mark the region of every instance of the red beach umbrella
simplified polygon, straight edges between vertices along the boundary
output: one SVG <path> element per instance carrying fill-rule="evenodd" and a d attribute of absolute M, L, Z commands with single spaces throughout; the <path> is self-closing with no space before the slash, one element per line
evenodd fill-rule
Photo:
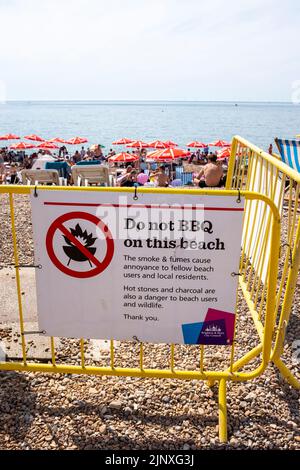
<path fill-rule="evenodd" d="M 135 141 L 125 146 L 132 148 L 147 148 L 149 147 L 148 143 L 146 143 L 142 141 Z"/>
<path fill-rule="evenodd" d="M 36 135 L 32 134 L 34 135 L 28 135 L 24 137 L 25 139 L 38 142 L 43 142 L 46 140 L 40 137 L 41 136 Z"/>
<path fill-rule="evenodd" d="M 159 161 L 170 160 L 172 160 L 180 158 L 184 158 L 188 156 L 190 156 L 190 152 L 187 151 L 182 149 L 173 148 L 169 148 L 167 149 L 154 152 L 153 152 L 147 155 L 147 159 L 148 158 Z"/>
<path fill-rule="evenodd" d="M 55 143 L 49 142 L 44 142 L 37 146 L 38 149 L 51 150 L 55 149 L 59 149 L 59 148 Z"/>
<path fill-rule="evenodd" d="M 124 145 L 129 144 L 134 142 L 134 140 L 132 139 L 124 138 L 122 139 L 121 139 L 112 143 L 112 145 Z"/>
<path fill-rule="evenodd" d="M 148 144 L 149 148 L 161 149 L 165 149 L 170 148 L 175 146 L 173 145 L 169 145 L 166 143 L 162 141 L 156 140 L 158 141 L 154 141 Z"/>
<path fill-rule="evenodd" d="M 55 143 L 61 143 L 63 144 L 67 142 L 64 140 L 64 139 L 56 137 L 57 138 L 55 138 L 48 140 L 48 142 Z"/>
<path fill-rule="evenodd" d="M 20 143 L 12 144 L 10 147 L 10 149 L 17 150 L 24 150 L 31 149 L 35 148 L 35 145 L 29 143 L 19 142 Z"/>
<path fill-rule="evenodd" d="M 203 143 L 198 141 L 193 141 L 189 143 L 188 142 L 187 147 L 198 148 L 204 148 L 208 147 L 208 144 Z"/>
<path fill-rule="evenodd" d="M 220 150 L 221 151 L 217 153 L 218 157 L 218 160 L 224 160 L 225 158 L 229 158 L 231 154 L 231 148 L 227 147 L 226 149 Z"/>
<path fill-rule="evenodd" d="M 179 145 L 171 141 L 167 141 L 165 142 L 164 142 L 167 146 L 172 147 L 176 147 Z"/>
<path fill-rule="evenodd" d="M 66 143 L 72 145 L 78 145 L 83 144 L 88 142 L 88 139 L 79 137 L 75 137 L 75 138 L 69 140 L 64 143 Z"/>
<path fill-rule="evenodd" d="M 217 153 L 218 159 L 218 160 L 222 160 L 226 158 L 229 158 L 231 155 L 231 147 L 228 147 L 222 150 Z"/>
<path fill-rule="evenodd" d="M 14 134 L 7 134 L 3 136 L 2 135 L 1 140 L 15 140 L 20 139 L 20 137 Z"/>
<path fill-rule="evenodd" d="M 132 154 L 126 152 L 122 152 L 122 153 L 117 154 L 109 158 L 109 162 L 132 162 L 140 160 L 138 159 L 140 158 Z"/>
<path fill-rule="evenodd" d="M 227 147 L 231 146 L 231 143 L 225 142 L 227 141 L 219 140 L 218 141 L 208 144 L 208 146 L 213 147 Z"/>

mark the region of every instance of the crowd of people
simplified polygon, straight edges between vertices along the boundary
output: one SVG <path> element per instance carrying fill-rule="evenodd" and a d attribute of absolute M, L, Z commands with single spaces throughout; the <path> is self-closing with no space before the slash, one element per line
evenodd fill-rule
<path fill-rule="evenodd" d="M 183 165 L 183 160 L 177 160 L 171 163 L 153 164 L 147 163 L 147 153 L 146 149 L 134 149 L 127 152 L 137 157 L 136 161 L 132 163 L 110 164 L 108 159 L 116 154 L 115 150 L 110 149 L 106 156 L 103 152 L 101 145 L 95 145 L 90 148 L 86 148 L 83 146 L 70 155 L 66 146 L 60 147 L 57 155 L 46 150 L 40 150 L 29 155 L 22 151 L 17 152 L 4 147 L 0 151 L 0 183 L 17 184 L 21 182 L 20 170 L 25 169 L 31 169 L 35 161 L 48 154 L 52 155 L 57 161 L 65 161 L 70 171 L 68 173 L 70 177 L 69 184 L 72 184 L 71 175 L 71 167 L 82 161 L 95 161 L 112 166 L 117 166 L 121 173 L 116 178 L 116 185 L 122 187 L 128 187 L 136 185 L 140 186 L 149 185 L 160 187 L 168 187 L 176 177 L 175 174 L 176 168 Z M 185 160 L 186 164 L 193 165 L 197 170 L 193 172 L 192 185 L 199 187 L 219 187 L 224 185 L 224 172 L 222 163 L 217 160 L 217 155 L 209 152 L 205 149 L 202 151 L 198 150 L 191 153 L 189 158 Z"/>

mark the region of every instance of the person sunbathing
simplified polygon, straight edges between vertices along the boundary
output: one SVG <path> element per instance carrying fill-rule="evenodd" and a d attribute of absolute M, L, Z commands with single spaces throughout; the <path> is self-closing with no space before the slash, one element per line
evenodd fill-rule
<path fill-rule="evenodd" d="M 212 155 L 208 157 L 209 162 L 202 168 L 198 174 L 194 179 L 194 184 L 200 188 L 211 187 L 220 187 L 223 183 L 222 179 L 223 177 L 223 171 L 222 167 L 218 164 L 216 155 Z"/>
<path fill-rule="evenodd" d="M 158 187 L 168 187 L 170 180 L 168 175 L 166 174 L 164 165 L 161 165 L 155 176 L 155 180 Z"/>
<path fill-rule="evenodd" d="M 132 170 L 131 172 L 126 174 L 126 175 L 122 180 L 120 184 L 121 187 L 132 187 L 136 185 L 136 184 L 139 185 L 139 184 L 137 181 L 137 174 L 136 170 Z"/>

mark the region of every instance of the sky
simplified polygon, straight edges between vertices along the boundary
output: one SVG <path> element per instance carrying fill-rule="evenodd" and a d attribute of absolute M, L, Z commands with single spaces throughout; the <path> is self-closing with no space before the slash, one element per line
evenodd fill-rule
<path fill-rule="evenodd" d="M 299 55 L 300 33 L 300 0 L 70 0 L 0 0 L 0 94 L 7 100 L 175 100 L 250 101 L 291 101 L 294 92 L 300 96 L 300 66 Z"/>

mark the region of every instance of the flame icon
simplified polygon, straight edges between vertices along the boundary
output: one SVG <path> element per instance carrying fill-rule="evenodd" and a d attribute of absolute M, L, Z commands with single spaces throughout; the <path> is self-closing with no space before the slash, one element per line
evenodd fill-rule
<path fill-rule="evenodd" d="M 98 248 L 93 246 L 97 238 L 93 238 L 93 234 L 92 233 L 88 235 L 87 230 L 83 231 L 78 222 L 74 229 L 72 228 L 69 229 L 72 235 L 77 238 L 80 242 L 93 256 Z M 67 267 L 71 261 L 82 262 L 88 261 L 92 268 L 91 260 L 75 245 L 65 236 L 63 235 L 64 239 L 68 246 L 63 246 L 63 250 L 69 259 Z"/>

